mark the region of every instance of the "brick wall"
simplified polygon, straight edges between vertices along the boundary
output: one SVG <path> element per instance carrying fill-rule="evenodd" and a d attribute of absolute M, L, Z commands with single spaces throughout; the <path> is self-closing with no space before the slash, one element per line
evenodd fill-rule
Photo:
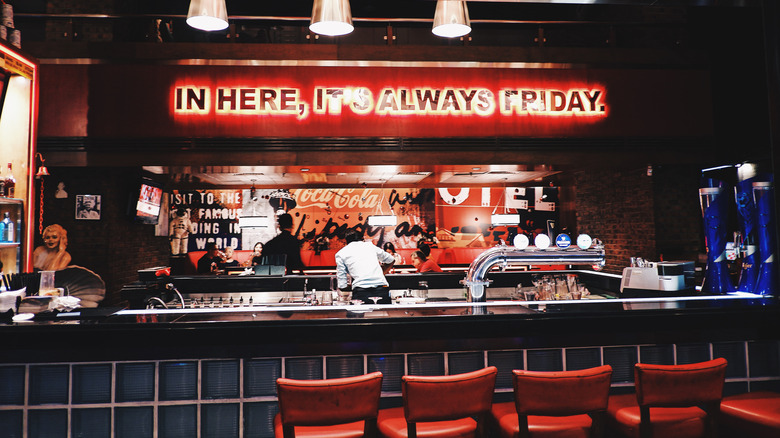
<path fill-rule="evenodd" d="M 45 177 L 43 227 L 57 222 L 68 231 L 68 251 L 72 257 L 72 264 L 82 266 L 95 271 L 106 283 L 107 292 L 104 304 L 118 304 L 119 298 L 118 293 L 123 285 L 136 280 L 138 269 L 169 264 L 169 249 L 167 237 L 155 236 L 155 225 L 135 223 L 127 213 L 129 197 L 141 174 L 140 170 L 116 168 L 50 168 L 50 176 Z M 84 194 L 102 195 L 101 218 L 97 220 L 75 220 L 76 196 Z M 36 201 L 35 247 L 42 244 L 38 226 L 39 205 Z M 56 198 L 57 185 L 64 182 L 68 198 Z"/>
<path fill-rule="evenodd" d="M 578 231 L 600 239 L 605 243 L 607 258 L 606 272 L 621 273 L 623 267 L 630 265 L 630 257 L 640 257 L 653 261 L 660 260 L 661 256 L 666 260 L 686 260 L 697 261 L 704 248 L 700 238 L 702 221 L 698 201 L 699 169 L 676 166 L 653 167 L 652 176 L 648 176 L 647 167 L 616 171 L 580 172 L 575 175 L 576 199 L 575 203 Z"/>

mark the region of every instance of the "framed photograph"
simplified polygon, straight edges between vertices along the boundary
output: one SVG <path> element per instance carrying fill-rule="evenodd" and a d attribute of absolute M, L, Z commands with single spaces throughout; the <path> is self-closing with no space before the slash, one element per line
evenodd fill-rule
<path fill-rule="evenodd" d="M 76 199 L 75 218 L 78 220 L 99 220 L 101 217 L 101 195 L 88 195 L 76 195 Z"/>

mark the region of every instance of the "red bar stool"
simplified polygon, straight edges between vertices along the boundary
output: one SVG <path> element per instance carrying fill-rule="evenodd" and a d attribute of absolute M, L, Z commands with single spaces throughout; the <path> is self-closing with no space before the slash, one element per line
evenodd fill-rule
<path fill-rule="evenodd" d="M 491 416 L 498 429 L 501 438 L 534 437 L 552 437 L 581 438 L 603 436 L 604 414 L 607 408 L 612 372 L 612 367 L 608 365 L 576 371 L 554 372 L 542 372 L 513 370 L 514 402 L 497 403 L 492 406 Z"/>
<path fill-rule="evenodd" d="M 724 397 L 720 405 L 721 423 L 743 436 L 766 438 L 773 438 L 780 437 L 780 393 L 766 391 L 753 392 Z"/>
<path fill-rule="evenodd" d="M 497 369 L 493 366 L 476 371 L 462 374 L 445 376 L 402 376 L 403 408 L 380 409 L 378 420 L 378 426 L 381 436 L 389 438 L 414 438 L 419 437 L 434 438 L 471 438 L 485 435 L 485 422 L 492 403 Z"/>
<path fill-rule="evenodd" d="M 282 378 L 277 379 L 277 389 L 279 404 L 279 411 L 274 420 L 275 438 L 312 437 L 345 438 L 376 437 L 376 422 L 381 394 L 382 372 L 375 372 L 370 374 L 346 378 L 319 380 L 297 380 Z"/>
<path fill-rule="evenodd" d="M 636 363 L 635 368 L 636 394 L 610 395 L 607 411 L 607 416 L 611 426 L 624 435 L 631 437 L 684 438 L 693 437 L 714 436 L 717 432 L 717 418 L 724 384 L 727 362 L 723 357 L 709 361 L 683 365 L 656 365 Z"/>

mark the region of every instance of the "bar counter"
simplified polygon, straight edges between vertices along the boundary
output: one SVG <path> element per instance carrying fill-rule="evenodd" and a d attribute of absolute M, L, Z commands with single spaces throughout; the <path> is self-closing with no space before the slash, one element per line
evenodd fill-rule
<path fill-rule="evenodd" d="M 177 298 L 169 302 L 169 308 L 85 309 L 37 317 L 34 321 L 0 325 L 6 353 L 0 362 L 98 361 L 230 357 L 261 357 L 485 350 L 711 342 L 758 340 L 777 340 L 780 329 L 780 307 L 774 298 L 742 293 L 712 296 L 695 293 L 677 296 L 660 292 L 652 296 L 624 298 L 615 289 L 620 277 L 591 271 L 491 272 L 487 302 L 469 302 L 460 283 L 463 273 L 388 275 L 393 294 L 415 294 L 420 281 L 426 281 L 430 287 L 428 302 L 418 304 L 412 299 L 387 305 L 365 304 L 303 305 L 303 287 L 327 291 L 331 276 L 319 275 L 266 277 L 208 276 L 173 277 L 168 279 L 185 298 L 184 309 Z M 592 296 L 581 300 L 525 301 L 512 294 L 516 287 L 531 285 L 531 276 L 576 274 L 588 284 Z M 137 304 L 165 289 L 155 282 L 140 282 L 128 286 L 122 295 Z"/>
<path fill-rule="evenodd" d="M 688 363 L 724 356 L 728 361 L 725 395 L 780 387 L 780 307 L 775 299 L 746 294 L 665 296 L 622 298 L 613 290 L 620 277 L 585 271 L 557 271 L 549 275 L 578 274 L 593 294 L 588 300 L 521 301 L 513 292 L 544 273 L 536 272 L 491 272 L 486 302 L 466 302 L 461 273 L 388 275 L 394 293 L 408 293 L 422 281 L 429 282 L 428 303 L 302 306 L 303 287 L 329 288 L 330 276 L 290 276 L 271 278 L 207 277 L 173 277 L 128 285 L 123 292 L 129 303 L 165 303 L 170 308 L 99 308 L 45 315 L 24 323 L 0 324 L 4 352 L 0 357 L 0 387 L 7 388 L 0 398 L 0 419 L 20 429 L 23 424 L 66 430 L 68 424 L 100 425 L 106 437 L 110 430 L 128 427 L 162 431 L 160 436 L 197 436 L 273 437 L 273 416 L 279 411 L 274 382 L 277 378 L 314 379 L 343 377 L 377 371 L 383 372 L 382 406 L 401 406 L 401 376 L 456 374 L 492 365 L 498 368 L 494 401 L 510 401 L 512 394 L 512 369 L 571 370 L 606 364 L 613 366 L 612 392 L 633 390 L 633 364 L 639 361 L 655 363 Z M 185 309 L 168 288 L 173 283 L 185 301 Z M 247 297 L 259 298 L 250 305 Z"/>

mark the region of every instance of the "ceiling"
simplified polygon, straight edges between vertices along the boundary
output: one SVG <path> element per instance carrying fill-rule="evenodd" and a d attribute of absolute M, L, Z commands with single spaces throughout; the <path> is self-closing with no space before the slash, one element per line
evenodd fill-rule
<path fill-rule="evenodd" d="M 630 46 L 673 48 L 680 44 L 680 35 L 690 29 L 690 11 L 717 7 L 760 7 L 760 0 L 473 0 L 467 2 L 473 29 L 470 41 L 446 40 L 430 34 L 436 0 L 349 0 L 356 29 L 353 35 L 334 38 L 325 37 L 321 42 L 341 45 L 358 44 L 388 45 L 383 37 L 391 26 L 399 38 L 395 44 L 436 45 L 535 46 L 538 27 L 546 25 L 545 44 L 567 47 L 605 47 L 604 30 L 619 25 L 625 32 L 620 43 Z M 98 2 L 73 0 L 65 7 L 46 0 L 13 1 L 18 22 L 31 26 L 24 41 L 47 40 L 51 37 L 43 30 L 52 22 L 69 21 L 72 30 L 69 42 L 82 42 L 75 28 L 83 29 L 96 22 L 113 24 L 112 42 L 148 41 L 150 17 L 169 24 L 167 31 L 158 36 L 161 42 L 240 43 L 312 43 L 307 28 L 313 2 L 306 0 L 275 2 L 255 0 L 226 0 L 231 27 L 226 31 L 209 34 L 191 29 L 184 22 L 190 0 L 117 0 L 113 2 Z M 169 178 L 170 182 L 182 185 L 229 187 L 294 187 L 317 186 L 328 187 L 391 186 L 448 187 L 490 185 L 494 186 L 539 184 L 571 170 L 549 165 L 551 160 L 537 165 L 477 164 L 465 159 L 458 165 L 417 164 L 411 165 L 273 166 L 147 166 L 145 170 Z M 644 31 L 645 25 L 652 27 L 652 32 Z M 637 36 L 628 33 L 641 28 Z"/>

